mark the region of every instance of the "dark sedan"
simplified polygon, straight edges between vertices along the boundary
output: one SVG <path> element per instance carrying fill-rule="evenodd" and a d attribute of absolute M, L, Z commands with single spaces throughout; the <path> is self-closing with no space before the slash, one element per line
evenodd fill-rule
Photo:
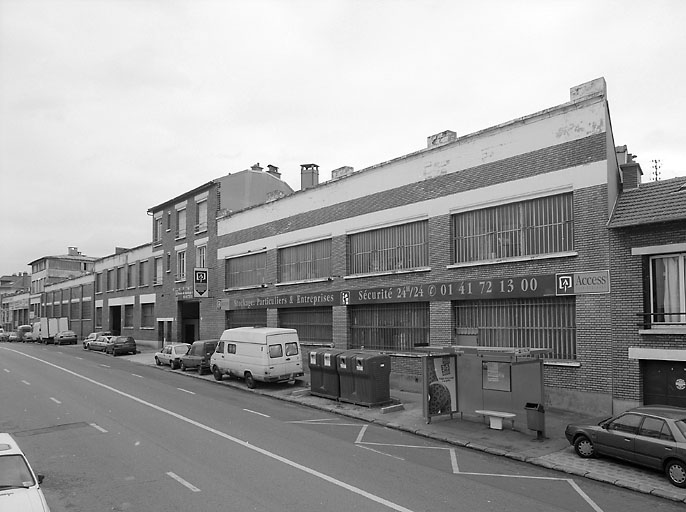
<path fill-rule="evenodd" d="M 671 483 L 676 486 L 686 488 L 686 409 L 667 406 L 645 406 L 632 409 L 616 416 L 584 424 L 571 424 L 567 426 L 565 433 L 567 439 L 580 457 L 587 458 L 599 455 L 611 457 L 659 470 L 664 472 Z"/>
<path fill-rule="evenodd" d="M 75 332 L 70 330 L 62 331 L 57 333 L 54 337 L 54 345 L 73 344 L 77 344 L 77 336 Z"/>
<path fill-rule="evenodd" d="M 114 356 L 121 354 L 136 354 L 137 348 L 134 338 L 130 336 L 112 336 L 105 347 L 105 352 Z"/>

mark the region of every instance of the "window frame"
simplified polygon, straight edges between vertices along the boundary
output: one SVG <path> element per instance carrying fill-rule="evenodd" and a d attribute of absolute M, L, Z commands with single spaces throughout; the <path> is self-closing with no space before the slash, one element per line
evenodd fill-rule
<path fill-rule="evenodd" d="M 649 278 L 650 287 L 648 300 L 650 309 L 650 324 L 656 327 L 669 329 L 670 328 L 682 328 L 686 327 L 686 252 L 682 253 L 671 253 L 650 255 L 648 264 Z M 657 299 L 656 295 L 660 292 L 656 278 L 656 260 L 676 259 L 676 283 L 667 282 L 677 290 L 669 291 L 668 286 L 662 286 L 663 299 L 662 300 L 663 311 L 655 311 L 658 307 Z M 677 299 L 677 310 L 675 313 L 670 307 L 670 311 L 664 311 L 664 298 L 666 293 L 670 293 L 672 299 Z M 658 319 L 662 317 L 662 322 Z"/>

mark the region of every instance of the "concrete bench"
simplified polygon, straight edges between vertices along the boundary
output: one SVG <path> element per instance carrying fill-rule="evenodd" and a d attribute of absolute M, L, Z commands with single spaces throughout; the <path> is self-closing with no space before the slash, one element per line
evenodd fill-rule
<path fill-rule="evenodd" d="M 488 410 L 476 410 L 475 413 L 487 416 L 489 417 L 489 427 L 492 429 L 502 430 L 503 426 L 503 419 L 508 419 L 512 420 L 517 414 L 512 413 Z"/>

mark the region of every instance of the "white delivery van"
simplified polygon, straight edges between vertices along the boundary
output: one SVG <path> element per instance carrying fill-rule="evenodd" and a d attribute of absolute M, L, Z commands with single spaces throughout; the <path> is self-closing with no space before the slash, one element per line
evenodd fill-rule
<path fill-rule="evenodd" d="M 225 330 L 222 334 L 215 350 L 210 359 L 210 368 L 216 380 L 222 380 L 224 375 L 245 379 L 247 386 L 253 389 L 256 381 L 269 382 L 280 382 L 293 380 L 304 375 L 302 363 L 301 351 L 296 329 L 257 327 L 243 327 Z"/>

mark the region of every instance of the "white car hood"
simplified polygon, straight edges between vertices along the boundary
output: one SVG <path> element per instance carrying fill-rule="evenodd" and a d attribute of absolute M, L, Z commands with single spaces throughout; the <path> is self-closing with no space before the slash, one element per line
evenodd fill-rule
<path fill-rule="evenodd" d="M 36 487 L 31 488 L 17 488 L 0 490 L 0 510 L 4 511 L 23 512 L 49 512 L 49 508 L 43 497 L 42 492 Z"/>

